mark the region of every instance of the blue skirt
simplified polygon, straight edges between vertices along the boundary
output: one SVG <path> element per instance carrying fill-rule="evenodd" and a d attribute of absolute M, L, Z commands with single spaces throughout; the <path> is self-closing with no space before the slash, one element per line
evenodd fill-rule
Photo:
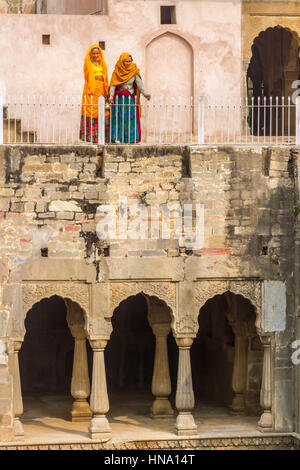
<path fill-rule="evenodd" d="M 129 94 L 116 94 L 114 102 L 111 106 L 110 129 L 109 140 L 113 143 L 137 143 L 141 141 L 140 122 L 138 106 L 135 103 L 133 96 Z"/>

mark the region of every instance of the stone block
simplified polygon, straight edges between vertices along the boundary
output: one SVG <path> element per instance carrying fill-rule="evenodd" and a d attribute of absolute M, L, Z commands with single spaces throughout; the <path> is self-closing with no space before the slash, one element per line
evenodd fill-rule
<path fill-rule="evenodd" d="M 131 170 L 131 164 L 126 162 L 124 163 L 119 163 L 119 169 L 118 169 L 120 173 L 129 173 Z"/>
<path fill-rule="evenodd" d="M 54 212 L 81 212 L 81 209 L 79 205 L 76 201 L 71 201 L 55 200 L 57 201 L 52 201 L 49 205 L 49 211 Z"/>
<path fill-rule="evenodd" d="M 73 220 L 75 214 L 72 212 L 59 212 L 56 214 L 56 218 L 59 220 Z M 77 216 L 82 218 L 81 214 L 77 214 L 79 215 Z"/>
<path fill-rule="evenodd" d="M 47 212 L 45 213 L 38 213 L 38 217 L 41 219 L 54 219 L 56 216 L 54 212 Z"/>
<path fill-rule="evenodd" d="M 262 298 L 262 325 L 263 331 L 267 332 L 284 331 L 286 327 L 286 287 L 285 283 L 278 281 L 263 281 Z"/>
<path fill-rule="evenodd" d="M 10 204 L 10 199 L 8 198 L 1 198 L 0 201 L 0 211 L 4 211 L 5 212 L 9 210 Z"/>
<path fill-rule="evenodd" d="M 33 202 L 27 202 L 26 204 L 25 202 L 24 208 L 25 212 L 34 212 L 35 208 L 35 203 Z"/>
<path fill-rule="evenodd" d="M 13 196 L 15 192 L 12 188 L 7 187 L 4 187 L 0 188 L 0 197 L 8 197 Z"/>

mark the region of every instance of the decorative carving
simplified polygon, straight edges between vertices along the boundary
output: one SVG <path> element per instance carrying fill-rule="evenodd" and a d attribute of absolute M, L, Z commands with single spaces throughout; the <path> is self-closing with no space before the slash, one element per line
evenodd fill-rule
<path fill-rule="evenodd" d="M 195 302 L 197 310 L 197 316 L 200 309 L 204 306 L 207 301 L 217 295 L 221 295 L 228 291 L 234 294 L 243 296 L 249 300 L 256 309 L 256 326 L 259 330 L 261 322 L 261 282 L 254 280 L 234 280 L 222 281 L 207 280 L 195 282 L 194 288 Z"/>
<path fill-rule="evenodd" d="M 85 321 L 85 328 L 88 332 L 88 325 L 90 314 L 90 304 L 89 285 L 87 284 L 69 282 L 63 283 L 52 283 L 28 284 L 23 284 L 22 288 L 23 306 L 23 317 L 24 321 L 29 310 L 37 303 L 44 299 L 48 299 L 54 296 L 59 296 L 65 300 L 67 299 L 77 303 L 82 308 Z M 23 330 L 25 331 L 25 326 L 23 326 Z"/>
<path fill-rule="evenodd" d="M 23 290 L 23 308 L 24 316 L 33 306 L 33 305 L 46 298 L 50 298 L 54 296 L 58 296 L 69 299 L 79 304 L 88 316 L 89 310 L 89 284 L 84 284 L 68 282 L 69 283 L 49 283 L 29 284 L 25 284 L 22 286 Z"/>
<path fill-rule="evenodd" d="M 227 285 L 229 284 L 225 281 L 221 281 L 217 280 L 215 281 L 203 281 L 195 282 L 194 287 L 194 292 L 195 304 L 198 311 L 204 306 L 207 301 L 217 295 L 221 295 L 228 290 Z"/>
<path fill-rule="evenodd" d="M 261 323 L 261 281 L 248 280 L 246 281 L 228 281 L 229 286 L 228 290 L 234 294 L 243 296 L 248 299 L 255 308 L 256 312 L 256 326 L 259 330 Z"/>
<path fill-rule="evenodd" d="M 196 336 L 199 328 L 198 321 L 193 316 L 189 314 L 186 314 L 176 322 L 176 335 L 189 335 L 193 337 Z"/>
<path fill-rule="evenodd" d="M 87 441 L 64 443 L 40 444 L 42 443 L 26 444 L 6 443 L 0 445 L 0 450 L 94 450 L 174 450 L 187 449 L 185 450 L 195 449 L 199 450 L 233 448 L 247 450 L 245 449 L 278 450 L 289 450 L 293 448 L 297 450 L 300 448 L 300 440 L 296 437 L 286 435 L 277 436 L 263 437 L 265 436 L 238 437 L 228 438 L 230 437 L 199 438 L 160 440 L 149 439 L 142 441 L 136 440 L 124 442 L 109 442 L 105 443 L 100 440 L 95 442 Z"/>
<path fill-rule="evenodd" d="M 94 318 L 90 320 L 90 335 L 91 337 L 100 335 L 102 337 L 110 338 L 111 334 L 113 330 L 111 320 L 111 318 Z"/>
<path fill-rule="evenodd" d="M 111 315 L 121 302 L 130 297 L 137 295 L 141 293 L 149 296 L 153 296 L 157 297 L 165 302 L 167 306 L 171 308 L 173 317 L 174 319 L 176 316 L 176 284 L 169 282 L 129 282 L 125 283 L 111 283 L 110 288 L 110 311 Z"/>

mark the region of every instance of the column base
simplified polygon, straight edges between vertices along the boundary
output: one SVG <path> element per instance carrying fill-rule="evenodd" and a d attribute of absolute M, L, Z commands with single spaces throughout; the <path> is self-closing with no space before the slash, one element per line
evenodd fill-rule
<path fill-rule="evenodd" d="M 159 397 L 157 398 L 156 398 L 152 405 L 150 412 L 150 416 L 154 419 L 159 418 L 167 418 L 173 415 L 174 414 L 174 410 L 172 408 L 168 398 Z"/>
<path fill-rule="evenodd" d="M 92 413 L 89 406 L 88 402 L 84 399 L 85 400 L 75 400 L 73 403 L 71 413 L 71 421 L 74 422 L 84 422 L 88 421 L 89 422 L 92 418 Z"/>
<path fill-rule="evenodd" d="M 191 413 L 189 412 L 180 412 L 178 416 L 177 417 L 176 424 L 176 428 L 178 436 L 193 436 L 198 435 L 198 431 L 193 417 Z"/>
<path fill-rule="evenodd" d="M 262 415 L 258 423 L 258 430 L 261 432 L 268 432 L 272 431 L 273 427 L 273 422 L 272 415 L 271 411 L 265 411 Z"/>
<path fill-rule="evenodd" d="M 245 413 L 245 405 L 244 396 L 242 395 L 237 395 L 235 396 L 234 397 L 232 403 L 230 406 L 230 413 L 236 415 L 244 415 Z"/>
<path fill-rule="evenodd" d="M 105 442 L 109 441 L 112 437 L 111 433 L 111 429 L 109 425 L 109 423 L 105 415 L 94 415 L 94 416 L 91 421 L 91 423 L 89 429 L 89 435 L 91 439 L 96 440 L 101 440 Z"/>
<path fill-rule="evenodd" d="M 14 439 L 17 441 L 23 441 L 24 439 L 24 430 L 21 422 L 19 418 L 15 418 L 14 421 Z"/>

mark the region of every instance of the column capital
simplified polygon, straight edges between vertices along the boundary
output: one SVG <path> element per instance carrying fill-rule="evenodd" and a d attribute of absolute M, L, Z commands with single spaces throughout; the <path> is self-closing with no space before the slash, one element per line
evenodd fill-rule
<path fill-rule="evenodd" d="M 170 331 L 170 323 L 155 323 L 151 324 L 151 327 L 155 336 L 160 337 L 167 337 Z"/>
<path fill-rule="evenodd" d="M 14 341 L 14 352 L 19 352 L 22 346 L 23 342 L 21 341 Z"/>
<path fill-rule="evenodd" d="M 182 338 L 175 337 L 176 342 L 178 347 L 181 349 L 190 349 L 193 343 L 195 338 L 185 337 L 180 337 Z"/>
<path fill-rule="evenodd" d="M 258 332 L 260 339 L 264 347 L 270 347 L 272 342 L 272 333 L 268 333 Z"/>
<path fill-rule="evenodd" d="M 77 340 L 85 340 L 86 338 L 86 334 L 85 332 L 83 323 L 76 323 L 78 324 L 73 324 L 69 325 L 69 328 L 74 339 Z"/>
<path fill-rule="evenodd" d="M 90 345 L 94 352 L 97 351 L 104 351 L 106 347 L 108 340 L 106 339 L 89 339 L 89 341 Z"/>

